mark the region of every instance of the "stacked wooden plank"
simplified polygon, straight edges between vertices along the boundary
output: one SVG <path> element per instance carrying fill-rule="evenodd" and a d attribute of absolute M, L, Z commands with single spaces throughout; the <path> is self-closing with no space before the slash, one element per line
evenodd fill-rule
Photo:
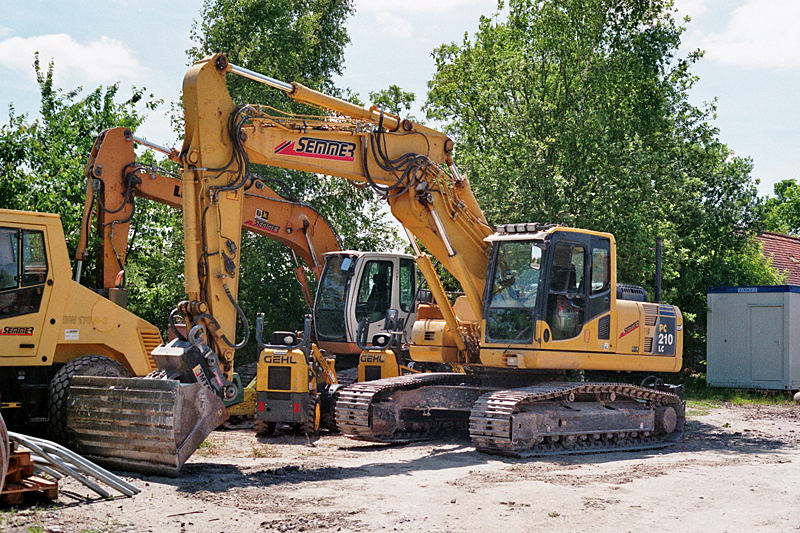
<path fill-rule="evenodd" d="M 58 482 L 45 479 L 34 474 L 34 466 L 30 451 L 19 451 L 16 444 L 11 441 L 11 451 L 8 464 L 8 469 L 5 479 L 5 485 L 0 495 L 0 505 L 17 505 L 23 503 L 26 497 L 33 497 L 44 498 L 52 501 L 58 499 Z"/>

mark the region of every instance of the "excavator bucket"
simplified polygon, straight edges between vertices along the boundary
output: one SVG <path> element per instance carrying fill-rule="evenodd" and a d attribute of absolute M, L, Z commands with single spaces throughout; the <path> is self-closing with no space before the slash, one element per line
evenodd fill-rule
<path fill-rule="evenodd" d="M 88 459 L 112 469 L 174 477 L 178 476 L 183 465 L 211 432 L 229 417 L 223 401 L 210 390 L 199 383 L 184 384 L 174 380 L 143 378 L 120 378 L 76 376 L 71 381 L 67 403 L 67 425 L 70 447 Z"/>

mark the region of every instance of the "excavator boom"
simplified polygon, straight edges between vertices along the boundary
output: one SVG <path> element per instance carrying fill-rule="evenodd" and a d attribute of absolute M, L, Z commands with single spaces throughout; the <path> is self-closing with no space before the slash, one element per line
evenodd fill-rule
<path fill-rule="evenodd" d="M 125 268 L 131 219 L 135 208 L 134 198 L 140 197 L 179 209 L 183 208 L 183 185 L 181 179 L 166 174 L 163 170 L 136 163 L 134 144 L 147 142 L 134 136 L 130 129 L 120 127 L 107 130 L 100 134 L 95 142 L 86 166 L 87 185 L 81 232 L 75 258 L 80 262 L 86 259 L 89 230 L 93 213 L 97 215 L 97 224 L 101 238 L 99 264 L 103 289 L 114 291 L 125 281 L 119 277 Z M 324 253 L 341 250 L 340 238 L 324 217 L 313 208 L 296 200 L 281 196 L 261 179 L 251 179 L 244 193 L 242 229 L 277 241 L 289 247 L 293 254 L 311 269 L 317 279 L 321 273 Z M 297 262 L 295 271 L 308 308 L 314 304 L 303 266 Z M 176 152 L 147 143 L 176 159 Z"/>

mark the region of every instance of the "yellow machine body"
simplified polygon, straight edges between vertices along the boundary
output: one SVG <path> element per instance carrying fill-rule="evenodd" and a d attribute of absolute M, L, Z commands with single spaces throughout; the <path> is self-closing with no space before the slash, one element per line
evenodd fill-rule
<path fill-rule="evenodd" d="M 71 279 L 71 268 L 59 215 L 0 209 L 0 267 L 4 273 L 13 270 L 18 281 L 3 284 L 0 297 L 0 367 L 24 367 L 47 366 L 68 361 L 87 354 L 103 355 L 122 363 L 133 375 L 144 376 L 156 368 L 150 353 L 162 340 L 157 328 Z M 17 253 L 15 242 L 21 242 L 22 254 Z M 16 233 L 21 231 L 21 239 L 17 240 Z"/>
<path fill-rule="evenodd" d="M 301 347 L 284 349 L 274 346 L 263 348 L 259 356 L 256 381 L 256 402 L 255 417 L 258 433 L 272 433 L 277 423 L 288 423 L 307 433 L 312 433 L 318 431 L 322 422 L 322 414 L 327 408 L 322 405 L 325 389 L 338 383 L 335 367 L 335 358 L 325 356 L 315 344 L 305 342 Z"/>

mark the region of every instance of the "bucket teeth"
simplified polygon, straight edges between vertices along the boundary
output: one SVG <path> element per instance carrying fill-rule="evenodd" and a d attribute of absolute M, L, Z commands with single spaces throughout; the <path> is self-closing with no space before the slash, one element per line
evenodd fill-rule
<path fill-rule="evenodd" d="M 172 380 L 141 378 L 116 378 L 77 376 L 71 382 L 68 396 L 67 423 L 70 447 L 87 458 L 112 469 L 176 477 L 186 461 L 212 431 L 228 418 L 228 414 L 221 399 L 199 383 L 185 384 Z"/>

